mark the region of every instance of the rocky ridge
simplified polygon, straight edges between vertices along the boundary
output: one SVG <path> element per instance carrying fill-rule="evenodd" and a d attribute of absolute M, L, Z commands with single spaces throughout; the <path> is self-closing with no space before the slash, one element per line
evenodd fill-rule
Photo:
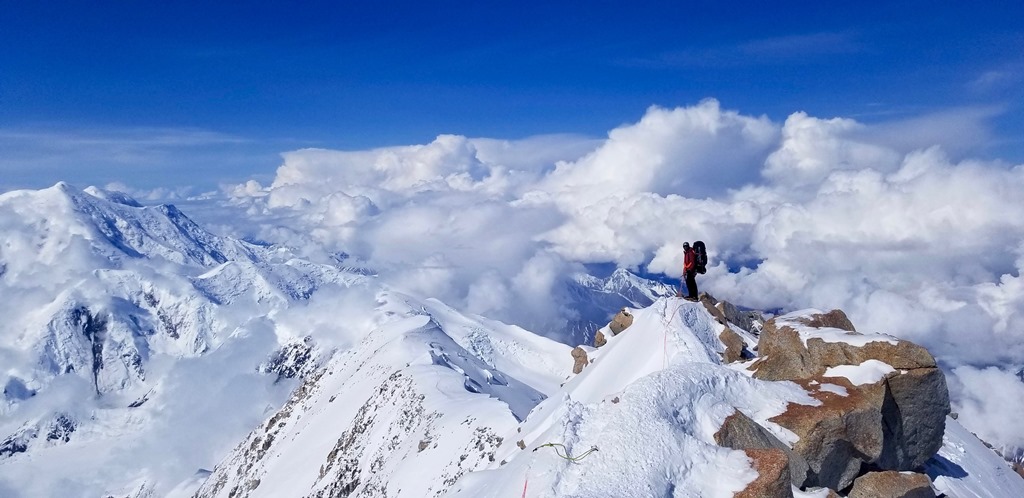
<path fill-rule="evenodd" d="M 739 365 L 755 378 L 775 382 L 796 382 L 817 404 L 791 403 L 783 413 L 768 419 L 793 435 L 792 440 L 784 441 L 738 409 L 726 419 L 714 436 L 716 444 L 745 451 L 759 476 L 736 496 L 791 497 L 794 489 L 808 490 L 825 489 L 833 496 L 935 496 L 924 465 L 934 459 L 943 444 L 944 429 L 950 408 L 945 378 L 928 351 L 915 344 L 889 336 L 859 333 L 840 309 L 825 313 L 809 310 L 768 319 L 755 312 L 741 312 L 734 306 L 705 294 L 700 298 L 709 314 L 723 326 L 718 349 L 723 363 Z M 613 336 L 624 332 L 620 318 L 598 331 L 596 347 L 580 346 L 573 350 L 576 374 L 600 357 L 605 332 Z"/>

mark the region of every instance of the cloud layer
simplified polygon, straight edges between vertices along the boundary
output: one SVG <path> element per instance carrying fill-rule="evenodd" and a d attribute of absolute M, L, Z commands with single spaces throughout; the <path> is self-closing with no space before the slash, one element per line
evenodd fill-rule
<path fill-rule="evenodd" d="M 231 201 L 258 222 L 248 235 L 312 248 L 311 257 L 343 252 L 367 262 L 395 285 L 438 298 L 471 311 L 523 324 L 552 327 L 571 314 L 558 287 L 565 275 L 588 263 L 609 263 L 679 277 L 683 241 L 706 240 L 713 263 L 699 285 L 721 298 L 756 308 L 843 308 L 861 330 L 892 333 L 925 345 L 966 384 L 985 383 L 986 374 L 958 367 L 1024 367 L 1024 281 L 1024 166 L 969 158 L 988 138 L 985 122 L 992 110 L 964 109 L 898 122 L 869 125 L 845 118 L 822 119 L 797 112 L 781 123 L 724 109 L 713 99 L 686 108 L 650 108 L 638 122 L 611 130 L 604 140 L 561 135 L 510 141 L 443 135 L 428 144 L 359 151 L 300 150 L 287 153 L 271 186 L 251 182 L 230 189 Z M 1007 443 L 1024 445 L 1024 429 L 989 435 Z M 984 410 L 976 410 L 966 417 L 984 437 Z M 1017 400 L 1011 410 L 1020 414 L 1024 401 Z"/>

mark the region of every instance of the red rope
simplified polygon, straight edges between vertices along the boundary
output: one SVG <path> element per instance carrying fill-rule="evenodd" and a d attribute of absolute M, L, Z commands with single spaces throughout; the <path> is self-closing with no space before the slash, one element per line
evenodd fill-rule
<path fill-rule="evenodd" d="M 528 475 L 525 477 L 522 495 L 522 498 L 526 498 L 527 494 L 528 479 Z"/>

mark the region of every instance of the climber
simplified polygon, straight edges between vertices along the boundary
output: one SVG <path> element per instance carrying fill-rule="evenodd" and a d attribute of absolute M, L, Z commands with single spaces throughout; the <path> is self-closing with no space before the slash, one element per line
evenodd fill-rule
<path fill-rule="evenodd" d="M 687 290 L 687 294 L 684 298 L 691 301 L 698 301 L 698 291 L 695 279 L 697 271 L 697 256 L 695 252 L 688 242 L 684 242 L 683 246 L 684 254 L 684 261 L 683 274 Z"/>

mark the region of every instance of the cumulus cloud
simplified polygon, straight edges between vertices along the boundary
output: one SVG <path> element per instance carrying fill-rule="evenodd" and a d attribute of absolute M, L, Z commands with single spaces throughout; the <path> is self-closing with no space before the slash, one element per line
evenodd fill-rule
<path fill-rule="evenodd" d="M 563 135 L 511 141 L 442 135 L 429 144 L 356 151 L 301 150 L 287 153 L 273 183 L 265 187 L 253 181 L 230 189 L 233 204 L 259 222 L 251 235 L 268 240 L 320 248 L 325 255 L 341 251 L 367 262 L 393 285 L 438 298 L 454 306 L 532 327 L 547 334 L 573 315 L 558 282 L 586 263 L 605 263 L 680 276 L 682 241 L 706 240 L 712 265 L 698 283 L 719 297 L 758 309 L 843 308 L 861 330 L 898 334 L 929 347 L 955 376 L 966 375 L 959 367 L 1024 366 L 1024 282 L 1024 198 L 1024 166 L 969 158 L 967 152 L 985 147 L 990 139 L 985 122 L 994 111 L 961 109 L 872 125 L 841 117 L 816 117 L 797 111 L 781 123 L 723 108 L 711 99 L 687 108 L 650 108 L 638 122 L 615 128 L 603 140 Z M 1020 397 L 1009 403 L 1020 413 L 1024 404 Z"/>
<path fill-rule="evenodd" d="M 716 100 L 706 100 L 693 107 L 670 109 L 652 107 L 638 123 L 618 128 L 610 132 L 607 140 L 592 152 L 575 161 L 559 163 L 555 170 L 538 185 L 538 189 L 573 198 L 649 192 L 661 195 L 676 194 L 698 197 L 717 195 L 729 188 L 740 186 L 757 176 L 764 155 L 777 141 L 779 128 L 765 117 L 754 118 L 723 110 Z"/>

